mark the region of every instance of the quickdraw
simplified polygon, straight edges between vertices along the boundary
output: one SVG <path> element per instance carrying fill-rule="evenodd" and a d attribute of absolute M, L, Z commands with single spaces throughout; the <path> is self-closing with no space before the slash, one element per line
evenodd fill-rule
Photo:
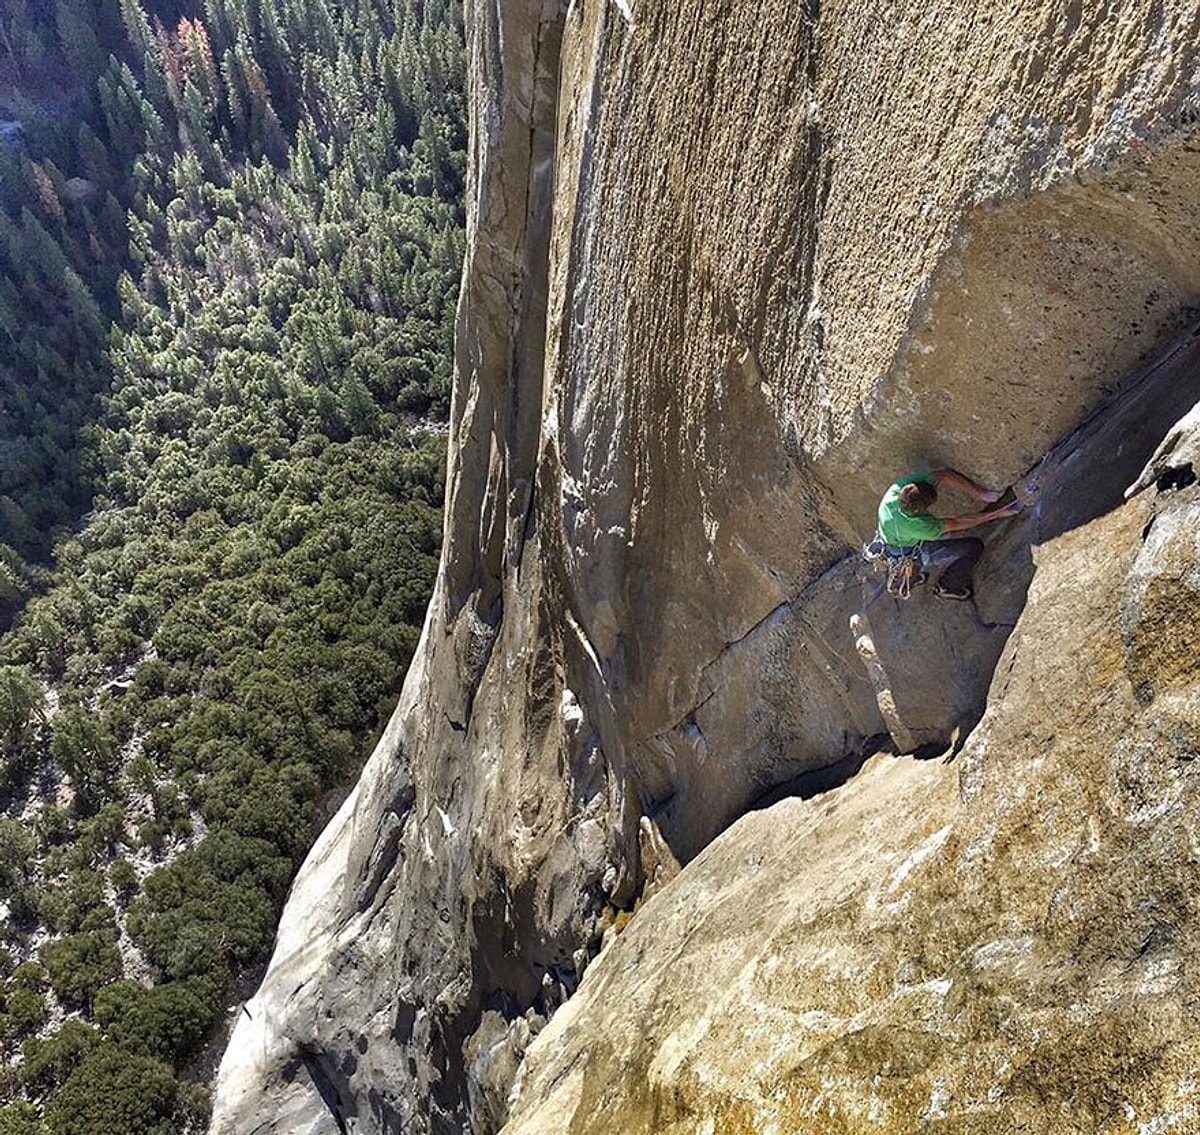
<path fill-rule="evenodd" d="M 921 545 L 904 548 L 889 546 L 878 532 L 874 539 L 862 547 L 862 558 L 879 570 L 885 570 L 887 577 L 886 587 L 887 593 L 900 600 L 907 600 L 911 596 L 913 587 L 925 582 L 925 573 L 921 571 Z"/>

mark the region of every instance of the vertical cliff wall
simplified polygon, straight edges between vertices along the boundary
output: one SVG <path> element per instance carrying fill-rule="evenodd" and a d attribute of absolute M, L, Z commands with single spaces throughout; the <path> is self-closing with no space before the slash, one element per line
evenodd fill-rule
<path fill-rule="evenodd" d="M 806 800 L 793 795 L 737 821 L 648 902 L 589 969 L 580 990 L 529 1047 L 503 1135 L 757 1133 L 820 1135 L 956 1135 L 1024 1131 L 1071 1135 L 1190 1132 L 1200 1123 L 1197 943 L 1200 939 L 1195 759 L 1200 755 L 1200 571 L 1200 406 L 1167 439 L 1141 494 L 1086 523 L 1069 512 L 1101 469 L 1137 477 L 1132 444 L 1165 402 L 1200 393 L 1200 334 L 1192 332 L 1133 389 L 1075 436 L 1035 515 L 1021 519 L 1036 544 L 1037 565 L 1027 602 L 992 680 L 986 713 L 955 761 L 875 756 L 846 784 Z"/>
<path fill-rule="evenodd" d="M 468 251 L 459 319 L 445 552 L 421 647 L 387 735 L 297 879 L 263 988 L 244 1008 L 219 1079 L 214 1132 L 496 1131 L 522 1052 L 594 954 L 611 909 L 632 906 L 645 880 L 638 831 L 685 863 L 767 791 L 855 752 L 884 728 L 845 627 L 865 595 L 849 553 L 871 529 L 874 500 L 899 469 L 950 463 L 998 485 L 1019 476 L 1174 335 L 1200 291 L 1200 147 L 1195 134 L 1200 11 L 1179 0 L 1098 9 L 1071 3 L 956 4 L 529 2 L 469 5 L 472 129 Z M 925 600 L 872 613 L 883 649 L 903 680 L 902 712 L 922 741 L 973 726 L 1033 569 L 1021 531 L 1000 532 L 981 568 L 978 609 Z M 1119 500 L 1123 474 L 1098 460 L 1058 519 L 1070 527 Z"/>

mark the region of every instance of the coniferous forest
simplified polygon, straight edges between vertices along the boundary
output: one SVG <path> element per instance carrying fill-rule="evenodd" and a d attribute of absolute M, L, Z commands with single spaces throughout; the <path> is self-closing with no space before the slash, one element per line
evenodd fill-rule
<path fill-rule="evenodd" d="M 0 648 L 0 1135 L 167 1135 L 204 1130 L 209 1108 L 204 1087 L 224 1021 L 268 954 L 287 887 L 338 793 L 352 782 L 391 711 L 418 638 L 437 563 L 453 321 L 464 242 L 465 111 L 462 15 L 456 0 L 0 0 Z"/>

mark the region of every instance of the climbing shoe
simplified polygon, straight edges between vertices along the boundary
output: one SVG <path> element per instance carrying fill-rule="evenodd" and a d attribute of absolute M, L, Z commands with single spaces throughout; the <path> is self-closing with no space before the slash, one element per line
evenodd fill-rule
<path fill-rule="evenodd" d="M 963 601 L 970 600 L 973 595 L 972 589 L 968 587 L 962 588 L 957 588 L 944 587 L 937 583 L 934 587 L 935 595 L 942 598 L 959 601 Z"/>

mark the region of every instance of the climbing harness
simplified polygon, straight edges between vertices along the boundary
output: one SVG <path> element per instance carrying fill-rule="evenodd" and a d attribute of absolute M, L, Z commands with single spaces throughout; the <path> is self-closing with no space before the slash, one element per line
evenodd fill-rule
<path fill-rule="evenodd" d="M 920 544 L 909 547 L 896 547 L 888 544 L 878 531 L 874 538 L 862 547 L 862 558 L 878 570 L 886 571 L 886 592 L 899 600 L 907 600 L 911 595 L 913 587 L 925 583 L 926 575 L 921 569 L 922 557 Z"/>

